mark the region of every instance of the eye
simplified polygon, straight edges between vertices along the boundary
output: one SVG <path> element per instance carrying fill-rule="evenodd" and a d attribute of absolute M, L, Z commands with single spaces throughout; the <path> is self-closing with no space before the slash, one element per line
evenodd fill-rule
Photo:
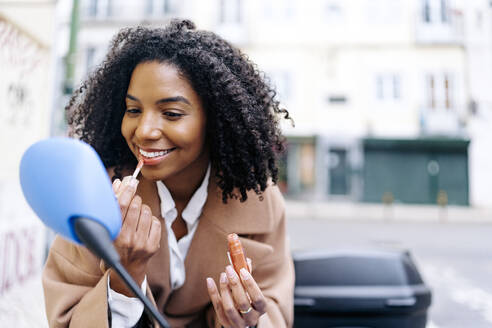
<path fill-rule="evenodd" d="M 125 112 L 129 114 L 137 114 L 141 112 L 141 110 L 137 108 L 127 108 Z"/>
<path fill-rule="evenodd" d="M 181 113 L 179 113 L 170 111 L 166 111 L 162 113 L 164 114 L 163 115 L 169 119 L 175 120 L 181 118 L 179 117 L 185 116 Z"/>

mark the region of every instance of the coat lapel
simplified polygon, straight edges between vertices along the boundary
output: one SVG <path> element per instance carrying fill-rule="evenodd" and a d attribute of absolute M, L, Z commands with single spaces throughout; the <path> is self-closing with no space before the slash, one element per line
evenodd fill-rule
<path fill-rule="evenodd" d="M 171 291 L 170 282 L 170 258 L 168 242 L 167 230 L 164 222 L 161 222 L 161 238 L 160 247 L 157 253 L 150 259 L 147 271 L 147 276 L 149 287 L 151 288 L 153 296 L 156 302 L 158 309 L 163 309 L 169 297 Z"/>
<path fill-rule="evenodd" d="M 273 210 L 267 201 L 260 202 L 257 195 L 253 192 L 248 193 L 248 200 L 242 203 L 238 200 L 228 200 L 227 204 L 222 204 L 221 191 L 217 186 L 213 175 L 211 175 L 208 191 L 208 198 L 201 215 L 199 224 L 185 260 L 186 279 L 184 285 L 170 295 L 165 310 L 166 314 L 172 316 L 186 316 L 197 312 L 210 302 L 206 286 L 206 277 L 212 277 L 217 283 L 220 274 L 229 263 L 227 257 L 227 235 L 234 232 L 240 235 L 246 255 L 252 259 L 254 268 L 255 263 L 259 263 L 264 257 L 273 251 L 272 247 L 244 237 L 255 234 L 264 234 L 273 231 L 273 222 L 270 218 Z M 167 277 L 170 269 L 167 265 Z M 166 264 L 170 265 L 168 257 Z M 170 252 L 166 246 L 167 253 Z"/>

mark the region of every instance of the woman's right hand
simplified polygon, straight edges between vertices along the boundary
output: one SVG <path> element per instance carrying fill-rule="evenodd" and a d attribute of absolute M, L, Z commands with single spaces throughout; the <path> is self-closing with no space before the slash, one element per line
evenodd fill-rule
<path fill-rule="evenodd" d="M 142 204 L 141 196 L 135 195 L 138 184 L 138 180 L 131 176 L 127 176 L 121 181 L 117 178 L 113 183 L 113 189 L 119 204 L 122 217 L 122 225 L 120 233 L 114 242 L 114 245 L 120 256 L 120 261 L 137 283 L 141 285 L 145 277 L 147 264 L 149 260 L 158 250 L 160 246 L 161 232 L 161 225 L 159 219 L 152 215 L 151 209 L 148 205 Z M 111 289 L 117 292 L 130 297 L 134 296 L 114 270 L 112 270 L 110 280 Z"/>

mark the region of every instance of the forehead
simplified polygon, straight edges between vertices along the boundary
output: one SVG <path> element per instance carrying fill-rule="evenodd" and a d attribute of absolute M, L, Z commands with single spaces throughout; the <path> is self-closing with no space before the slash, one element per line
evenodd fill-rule
<path fill-rule="evenodd" d="M 161 97 L 164 95 L 175 96 L 179 95 L 191 98 L 190 100 L 199 101 L 198 96 L 189 82 L 179 71 L 175 66 L 167 63 L 161 63 L 154 61 L 149 62 L 144 62 L 137 65 L 132 73 L 128 89 L 128 93 L 136 97 L 149 96 Z"/>

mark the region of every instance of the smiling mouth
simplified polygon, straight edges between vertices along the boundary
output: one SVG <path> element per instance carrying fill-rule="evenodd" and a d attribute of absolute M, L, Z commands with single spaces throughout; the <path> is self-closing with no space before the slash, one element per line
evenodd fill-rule
<path fill-rule="evenodd" d="M 140 148 L 138 148 L 139 154 L 143 156 L 144 158 L 149 159 L 155 158 L 167 155 L 168 154 L 177 148 L 175 147 L 172 148 L 160 151 L 155 151 L 149 152 L 151 151 L 145 151 Z"/>

